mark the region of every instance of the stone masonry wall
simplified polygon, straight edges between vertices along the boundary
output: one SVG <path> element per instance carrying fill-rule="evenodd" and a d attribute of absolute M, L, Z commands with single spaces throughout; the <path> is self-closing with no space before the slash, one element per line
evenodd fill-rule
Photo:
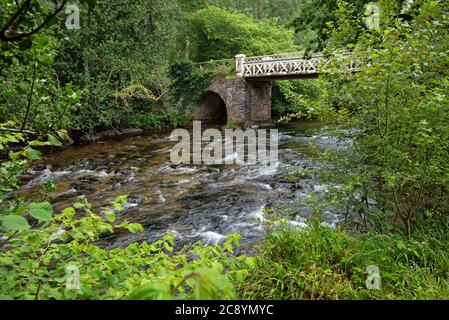
<path fill-rule="evenodd" d="M 226 105 L 228 124 L 233 124 L 243 126 L 248 126 L 271 122 L 271 106 L 272 82 L 249 82 L 242 78 L 227 79 L 222 76 L 217 76 L 207 90 L 205 96 L 209 92 L 213 92 L 219 95 Z M 204 108 L 213 108 L 213 106 L 208 106 L 207 97 L 199 104 L 196 118 L 199 120 L 206 120 L 201 118 L 203 114 L 211 114 Z"/>

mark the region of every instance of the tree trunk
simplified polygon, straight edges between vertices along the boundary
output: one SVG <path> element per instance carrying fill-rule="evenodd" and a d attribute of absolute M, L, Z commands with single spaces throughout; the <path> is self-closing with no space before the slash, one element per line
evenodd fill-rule
<path fill-rule="evenodd" d="M 258 19 L 261 20 L 264 18 L 264 0 L 257 0 L 257 9 Z"/>

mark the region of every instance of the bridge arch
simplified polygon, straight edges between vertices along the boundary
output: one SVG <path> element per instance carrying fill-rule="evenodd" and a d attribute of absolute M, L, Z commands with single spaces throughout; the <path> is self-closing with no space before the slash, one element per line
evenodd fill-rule
<path fill-rule="evenodd" d="M 197 117 L 205 123 L 224 124 L 228 123 L 228 107 L 224 95 L 214 90 L 209 89 L 203 93 L 199 100 L 198 105 L 198 113 Z"/>
<path fill-rule="evenodd" d="M 207 122 L 218 122 L 241 126 L 264 125 L 272 124 L 271 115 L 272 84 L 273 80 L 283 80 L 309 78 L 314 78 L 325 72 L 332 59 L 320 54 L 311 55 L 306 57 L 303 52 L 288 53 L 254 57 L 247 57 L 242 54 L 236 56 L 235 75 L 216 75 L 208 88 L 201 97 L 193 114 L 195 119 Z M 342 70 L 353 72 L 357 72 L 360 63 L 357 58 L 343 52 L 340 56 Z"/>
<path fill-rule="evenodd" d="M 217 75 L 212 82 L 200 98 L 194 115 L 195 119 L 205 122 L 220 124 L 225 124 L 243 126 L 248 126 L 256 124 L 261 124 L 270 122 L 271 118 L 271 91 L 272 87 L 271 82 L 250 82 L 245 79 L 239 77 L 227 78 L 221 75 Z"/>

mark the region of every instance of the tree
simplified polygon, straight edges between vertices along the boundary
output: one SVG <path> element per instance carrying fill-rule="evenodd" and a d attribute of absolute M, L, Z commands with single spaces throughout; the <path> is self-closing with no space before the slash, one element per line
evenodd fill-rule
<path fill-rule="evenodd" d="M 215 7 L 209 7 L 197 11 L 190 15 L 189 19 L 190 25 L 189 31 L 192 36 L 192 44 L 194 48 L 194 59 L 197 61 L 203 61 L 224 59 L 228 58 L 233 59 L 236 54 L 243 53 L 247 55 L 259 55 L 273 53 L 294 51 L 296 48 L 293 42 L 293 31 L 279 26 L 274 22 L 269 20 L 257 21 L 248 15 L 240 13 L 236 13 Z"/>
<path fill-rule="evenodd" d="M 257 3 L 257 16 L 259 20 L 262 20 L 264 17 L 264 0 L 258 0 Z"/>

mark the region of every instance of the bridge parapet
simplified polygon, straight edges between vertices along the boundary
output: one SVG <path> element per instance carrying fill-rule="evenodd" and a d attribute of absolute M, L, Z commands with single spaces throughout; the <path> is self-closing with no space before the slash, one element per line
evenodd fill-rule
<path fill-rule="evenodd" d="M 317 54 L 306 56 L 304 52 L 294 52 L 290 53 L 285 53 L 262 56 L 248 57 L 241 55 L 236 55 L 236 69 L 237 75 L 243 78 L 264 78 L 268 80 L 271 78 L 290 77 L 296 77 L 298 78 L 310 76 L 315 76 L 324 73 L 334 58 L 325 56 L 321 54 Z M 356 60 L 351 60 L 343 66 L 350 72 L 357 72 L 358 63 Z M 345 59 L 349 58 L 350 54 L 345 54 L 341 57 Z"/>
<path fill-rule="evenodd" d="M 301 59 L 305 57 L 305 52 L 291 52 L 289 53 L 283 53 L 267 55 L 260 56 L 246 57 L 245 59 L 245 63 L 254 63 L 267 61 L 267 59 L 271 59 L 270 61 L 288 60 L 291 59 Z"/>
<path fill-rule="evenodd" d="M 339 54 L 330 57 L 320 54 L 306 55 L 302 52 L 286 53 L 252 57 L 247 57 L 242 54 L 236 56 L 234 61 L 228 59 L 195 64 L 201 70 L 219 70 L 224 67 L 227 73 L 218 73 L 199 101 L 195 118 L 204 121 L 214 121 L 226 114 L 228 124 L 248 126 L 256 124 L 266 124 L 271 122 L 272 81 L 277 80 L 284 80 L 314 76 L 327 72 L 332 62 L 336 61 L 338 66 L 342 71 L 351 72 L 356 72 L 359 66 L 358 59 L 349 54 Z M 231 65 L 235 62 L 235 70 L 237 77 L 229 75 L 235 71 Z"/>

